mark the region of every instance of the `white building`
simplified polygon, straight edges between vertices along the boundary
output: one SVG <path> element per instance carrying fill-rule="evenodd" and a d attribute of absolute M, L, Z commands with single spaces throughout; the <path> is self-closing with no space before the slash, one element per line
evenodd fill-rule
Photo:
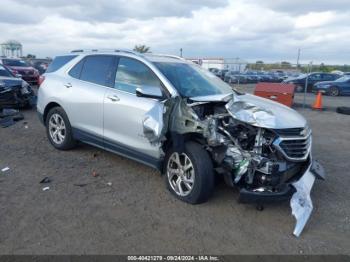
<path fill-rule="evenodd" d="M 212 68 L 223 69 L 227 69 L 233 71 L 244 71 L 248 63 L 245 61 L 238 58 L 190 58 L 186 58 L 186 60 L 191 61 L 202 66 L 202 67 L 207 69 Z"/>

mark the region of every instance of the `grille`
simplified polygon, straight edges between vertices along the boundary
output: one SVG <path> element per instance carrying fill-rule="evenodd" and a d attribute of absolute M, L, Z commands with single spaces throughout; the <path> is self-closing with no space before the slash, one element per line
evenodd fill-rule
<path fill-rule="evenodd" d="M 311 147 L 311 143 L 312 139 L 311 136 L 311 132 L 308 128 L 305 132 L 303 128 L 300 129 L 298 128 L 291 129 L 286 129 L 282 131 L 280 129 L 279 131 L 275 130 L 280 136 L 275 140 L 274 145 L 288 160 L 295 161 L 302 161 L 306 160 L 309 154 Z"/>
<path fill-rule="evenodd" d="M 280 147 L 285 153 L 288 157 L 292 158 L 303 159 L 308 154 L 310 146 L 310 137 L 309 137 L 305 139 L 291 140 L 282 140 L 279 145 Z"/>
<path fill-rule="evenodd" d="M 303 128 L 289 128 L 287 129 L 275 129 L 275 131 L 278 135 L 283 136 L 300 136 L 301 132 L 305 129 Z"/>

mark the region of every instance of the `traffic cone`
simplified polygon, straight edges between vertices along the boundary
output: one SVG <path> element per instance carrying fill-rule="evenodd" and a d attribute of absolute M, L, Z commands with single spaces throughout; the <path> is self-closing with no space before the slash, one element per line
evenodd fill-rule
<path fill-rule="evenodd" d="M 323 110 L 322 101 L 322 93 L 320 92 L 319 91 L 316 97 L 316 99 L 312 107 L 312 109 L 317 110 Z"/>

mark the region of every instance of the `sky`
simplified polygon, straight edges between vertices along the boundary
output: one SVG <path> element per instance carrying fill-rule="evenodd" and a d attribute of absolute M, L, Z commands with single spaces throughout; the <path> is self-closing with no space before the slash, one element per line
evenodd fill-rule
<path fill-rule="evenodd" d="M 13 39 L 21 42 L 25 53 L 34 54 L 38 57 L 55 56 L 76 49 L 111 49 L 120 48 L 131 49 L 137 44 L 144 44 L 151 47 L 152 52 L 178 55 L 181 47 L 185 57 L 210 57 L 239 58 L 251 62 L 262 60 L 266 62 L 288 61 L 296 64 L 298 49 L 301 49 L 300 62 L 305 63 L 350 64 L 350 11 L 349 0 L 292 0 L 166 0 L 50 0 L 1 0 L 0 25 L 0 43 Z"/>

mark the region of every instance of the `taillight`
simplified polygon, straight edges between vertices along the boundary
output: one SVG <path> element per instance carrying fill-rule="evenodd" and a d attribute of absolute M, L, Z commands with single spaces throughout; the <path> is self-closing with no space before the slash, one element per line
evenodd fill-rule
<path fill-rule="evenodd" d="M 38 84 L 39 88 L 44 81 L 45 79 L 45 76 L 41 75 L 40 77 L 39 75 Z"/>

